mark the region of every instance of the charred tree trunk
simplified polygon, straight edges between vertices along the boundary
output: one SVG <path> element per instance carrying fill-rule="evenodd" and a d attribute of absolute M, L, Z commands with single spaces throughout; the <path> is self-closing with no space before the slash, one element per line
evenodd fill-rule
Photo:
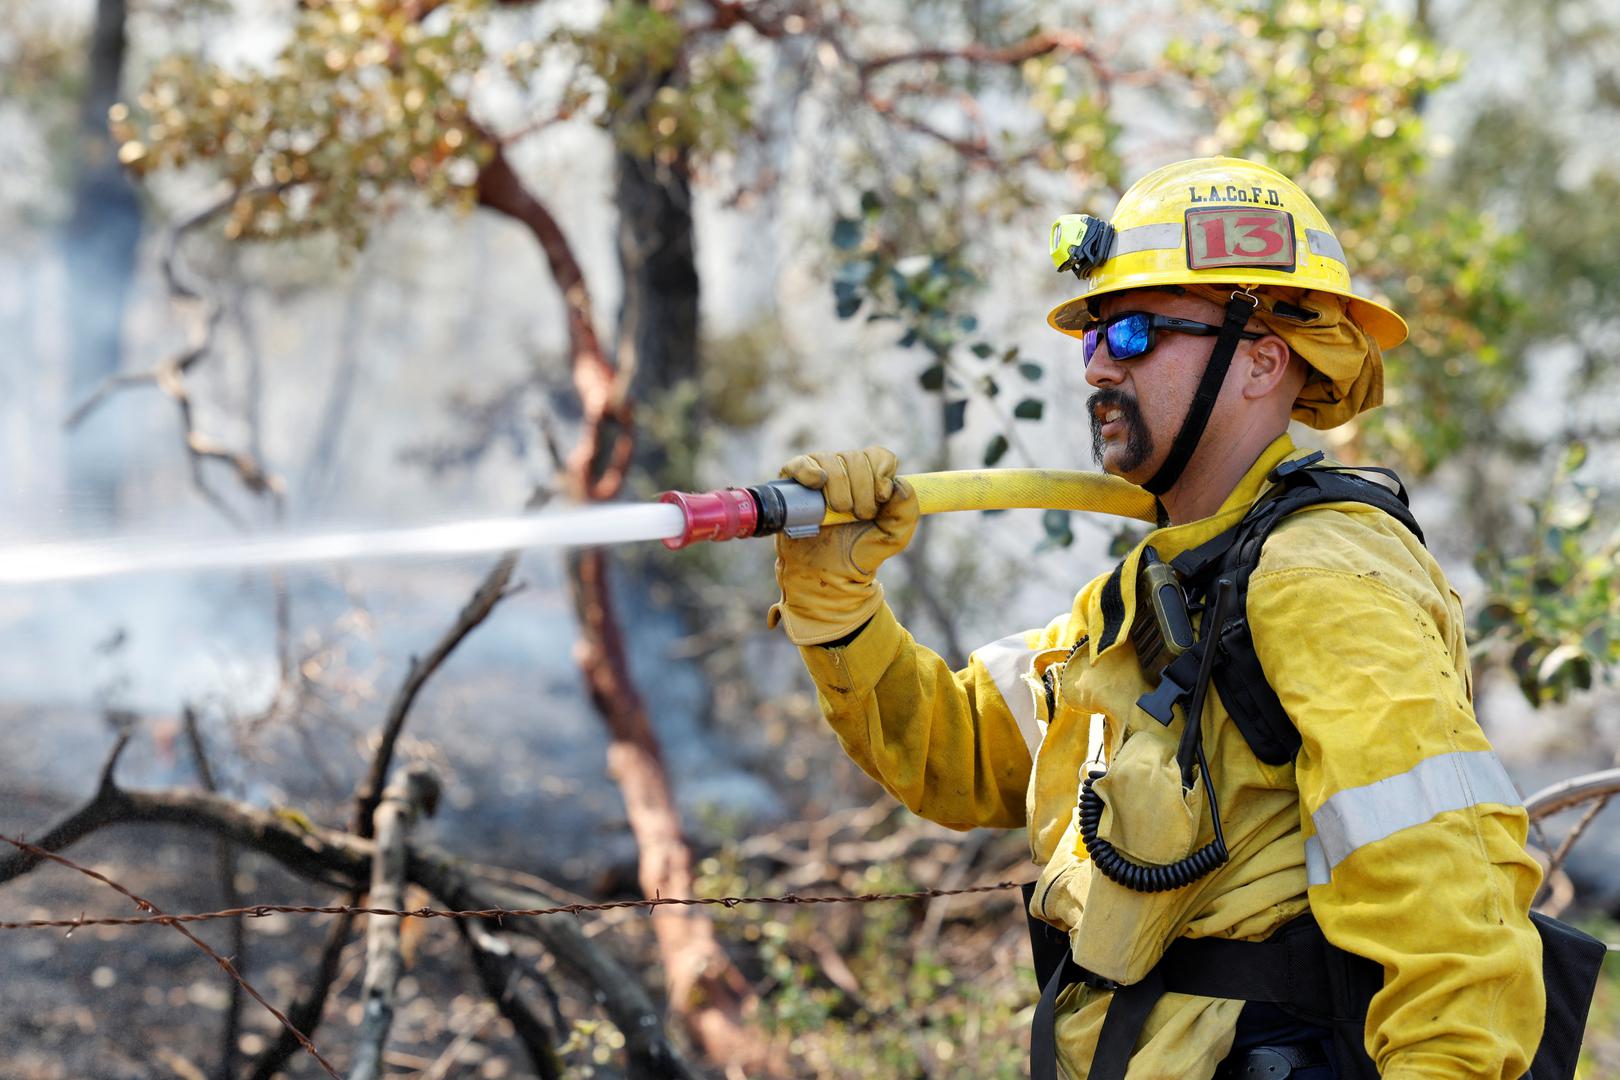
<path fill-rule="evenodd" d="M 618 248 L 624 292 L 617 323 L 618 367 L 630 375 L 629 392 L 635 408 L 658 411 L 672 394 L 687 386 L 700 391 L 700 278 L 697 270 L 689 154 L 684 148 L 665 146 L 643 156 L 621 147 L 616 154 L 615 201 L 619 213 Z M 646 424 L 639 432 L 634 462 L 657 489 L 697 489 L 703 486 L 689 455 L 672 456 Z M 629 96 L 633 111 L 623 119 L 638 126 L 652 123 L 646 107 L 672 78 L 672 72 L 649 72 L 639 88 Z M 635 584 L 629 604 L 649 604 L 652 573 L 668 583 L 668 568 L 615 559 L 605 552 L 603 558 L 624 568 Z M 686 604 L 677 603 L 650 614 L 685 637 L 695 625 Z M 700 433 L 709 420 L 702 392 L 683 394 L 684 423 Z M 696 680 L 700 718 L 706 720 L 713 711 L 712 687 L 696 661 L 685 661 Z M 638 649 L 647 620 L 631 616 L 623 624 L 632 649 Z"/>
<path fill-rule="evenodd" d="M 637 405 L 655 406 L 673 390 L 699 376 L 699 280 L 696 266 L 690 183 L 685 152 L 671 151 L 660 156 L 642 157 L 621 149 L 617 155 L 616 202 L 619 213 L 618 245 L 625 290 L 618 320 L 619 365 L 634 372 L 629 388 Z M 660 487 L 690 486 L 692 477 L 668 474 L 669 454 L 644 432 L 638 447 L 637 462 Z M 702 424 L 702 401 L 695 401 L 692 423 Z"/>
<path fill-rule="evenodd" d="M 60 238 L 67 279 L 70 340 L 69 399 L 76 399 L 120 368 L 123 314 L 135 271 L 135 258 L 141 230 L 141 212 L 136 193 L 117 160 L 116 147 L 108 129 L 108 111 L 120 96 L 126 49 L 127 0 L 98 0 L 88 56 L 87 87 L 80 106 L 78 153 L 71 214 Z M 69 441 L 67 479 L 73 489 L 90 497 L 72 500 L 103 521 L 115 513 L 118 481 L 116 448 L 102 445 L 116 434 L 116 417 L 108 415 Z"/>

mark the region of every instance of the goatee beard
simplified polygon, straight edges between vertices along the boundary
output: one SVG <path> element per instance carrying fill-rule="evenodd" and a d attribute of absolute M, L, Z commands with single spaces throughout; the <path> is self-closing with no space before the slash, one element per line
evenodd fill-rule
<path fill-rule="evenodd" d="M 1102 466 L 1104 457 L 1104 441 L 1100 431 L 1103 425 L 1100 414 L 1115 407 L 1121 412 L 1120 421 L 1126 426 L 1126 436 L 1121 459 L 1116 463 L 1115 472 L 1127 473 L 1137 470 L 1152 458 L 1154 450 L 1153 440 L 1134 399 L 1118 389 L 1102 389 L 1092 394 L 1087 402 L 1092 435 L 1092 452 L 1095 463 Z"/>

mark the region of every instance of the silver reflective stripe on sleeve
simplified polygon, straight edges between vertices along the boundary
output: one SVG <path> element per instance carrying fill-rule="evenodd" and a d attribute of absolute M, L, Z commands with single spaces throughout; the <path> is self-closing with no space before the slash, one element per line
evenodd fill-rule
<path fill-rule="evenodd" d="M 1306 840 L 1305 845 L 1307 880 L 1309 886 L 1329 884 L 1331 878 L 1331 869 L 1328 864 L 1319 839 L 1314 836 Z"/>
<path fill-rule="evenodd" d="M 1030 689 L 1022 680 L 1038 650 L 1028 648 L 1024 633 L 1018 633 L 980 647 L 973 652 L 970 659 L 977 659 L 989 673 L 1008 710 L 1014 717 L 1032 756 L 1040 745 L 1044 733 L 1036 723 L 1034 704 Z"/>
<path fill-rule="evenodd" d="M 1305 843 L 1309 885 L 1327 884 L 1335 867 L 1357 849 L 1386 838 L 1402 830 L 1428 822 L 1441 813 L 1486 804 L 1521 805 L 1520 795 L 1493 751 L 1468 751 L 1443 754 L 1424 760 L 1406 772 L 1367 785 L 1337 792 L 1312 814 L 1316 835 Z"/>

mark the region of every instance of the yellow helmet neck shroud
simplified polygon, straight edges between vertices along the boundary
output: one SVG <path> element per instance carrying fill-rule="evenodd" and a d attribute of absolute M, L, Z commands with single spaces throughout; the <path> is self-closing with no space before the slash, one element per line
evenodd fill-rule
<path fill-rule="evenodd" d="M 1065 334 L 1080 338 L 1095 319 L 1094 302 L 1104 295 L 1140 288 L 1178 286 L 1224 307 L 1236 287 L 1251 292 L 1260 300 L 1252 318 L 1280 336 L 1316 371 L 1294 403 L 1293 417 L 1315 428 L 1331 428 L 1382 402 L 1382 352 L 1407 338 L 1407 324 L 1392 309 L 1354 293 L 1343 249 L 1322 213 L 1297 185 L 1271 168 L 1236 158 L 1216 157 L 1184 161 L 1155 170 L 1133 185 L 1120 200 L 1111 223 L 1086 215 L 1064 215 L 1052 226 L 1052 261 L 1061 270 L 1073 270 L 1083 283 L 1082 293 L 1051 310 L 1047 322 Z"/>

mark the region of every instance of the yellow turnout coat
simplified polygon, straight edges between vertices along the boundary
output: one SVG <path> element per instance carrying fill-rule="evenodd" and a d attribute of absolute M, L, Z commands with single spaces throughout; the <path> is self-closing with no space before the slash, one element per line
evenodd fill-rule
<path fill-rule="evenodd" d="M 1264 452 L 1214 516 L 1151 533 L 1117 568 L 1082 587 L 1069 611 L 1046 626 L 982 647 L 959 672 L 913 640 L 885 606 L 846 648 L 802 648 L 825 715 L 851 758 L 914 813 L 954 828 L 1025 826 L 1039 875 L 1031 912 L 1068 933 L 1076 964 L 1123 985 L 1140 980 L 1179 936 L 1260 940 L 1309 907 L 1330 942 L 1382 965 L 1386 977 L 1367 1018 L 1365 1047 L 1388 1080 L 1521 1077 L 1539 1043 L 1544 1009 L 1539 938 L 1526 916 L 1541 870 L 1524 849 L 1528 819 L 1475 719 L 1461 605 L 1427 550 L 1395 520 L 1362 503 L 1331 504 L 1297 512 L 1275 527 L 1251 579 L 1247 609 L 1258 659 L 1304 742 L 1294 763 L 1270 767 L 1254 756 L 1212 689 L 1203 732 L 1231 859 L 1189 887 L 1157 894 L 1136 893 L 1094 872 L 1079 834 L 1076 807 L 1088 743 L 1098 742 L 1109 773 L 1096 785 L 1107 806 L 1098 834 L 1138 862 L 1167 864 L 1213 838 L 1202 778 L 1184 794 L 1174 758 L 1183 719 L 1162 727 L 1134 704 L 1149 689 L 1129 640 L 1138 559 L 1148 543 L 1167 561 L 1236 524 L 1267 486 L 1266 474 L 1296 451 L 1285 435 Z M 1158 1002 L 1141 1033 L 1128 1080 L 1207 1080 L 1229 1050 L 1242 1002 L 1169 993 Z M 1076 984 L 1057 1003 L 1059 1065 L 1070 1077 L 1086 1078 L 1110 994 Z M 1053 708 L 1040 680 L 1051 673 Z"/>

